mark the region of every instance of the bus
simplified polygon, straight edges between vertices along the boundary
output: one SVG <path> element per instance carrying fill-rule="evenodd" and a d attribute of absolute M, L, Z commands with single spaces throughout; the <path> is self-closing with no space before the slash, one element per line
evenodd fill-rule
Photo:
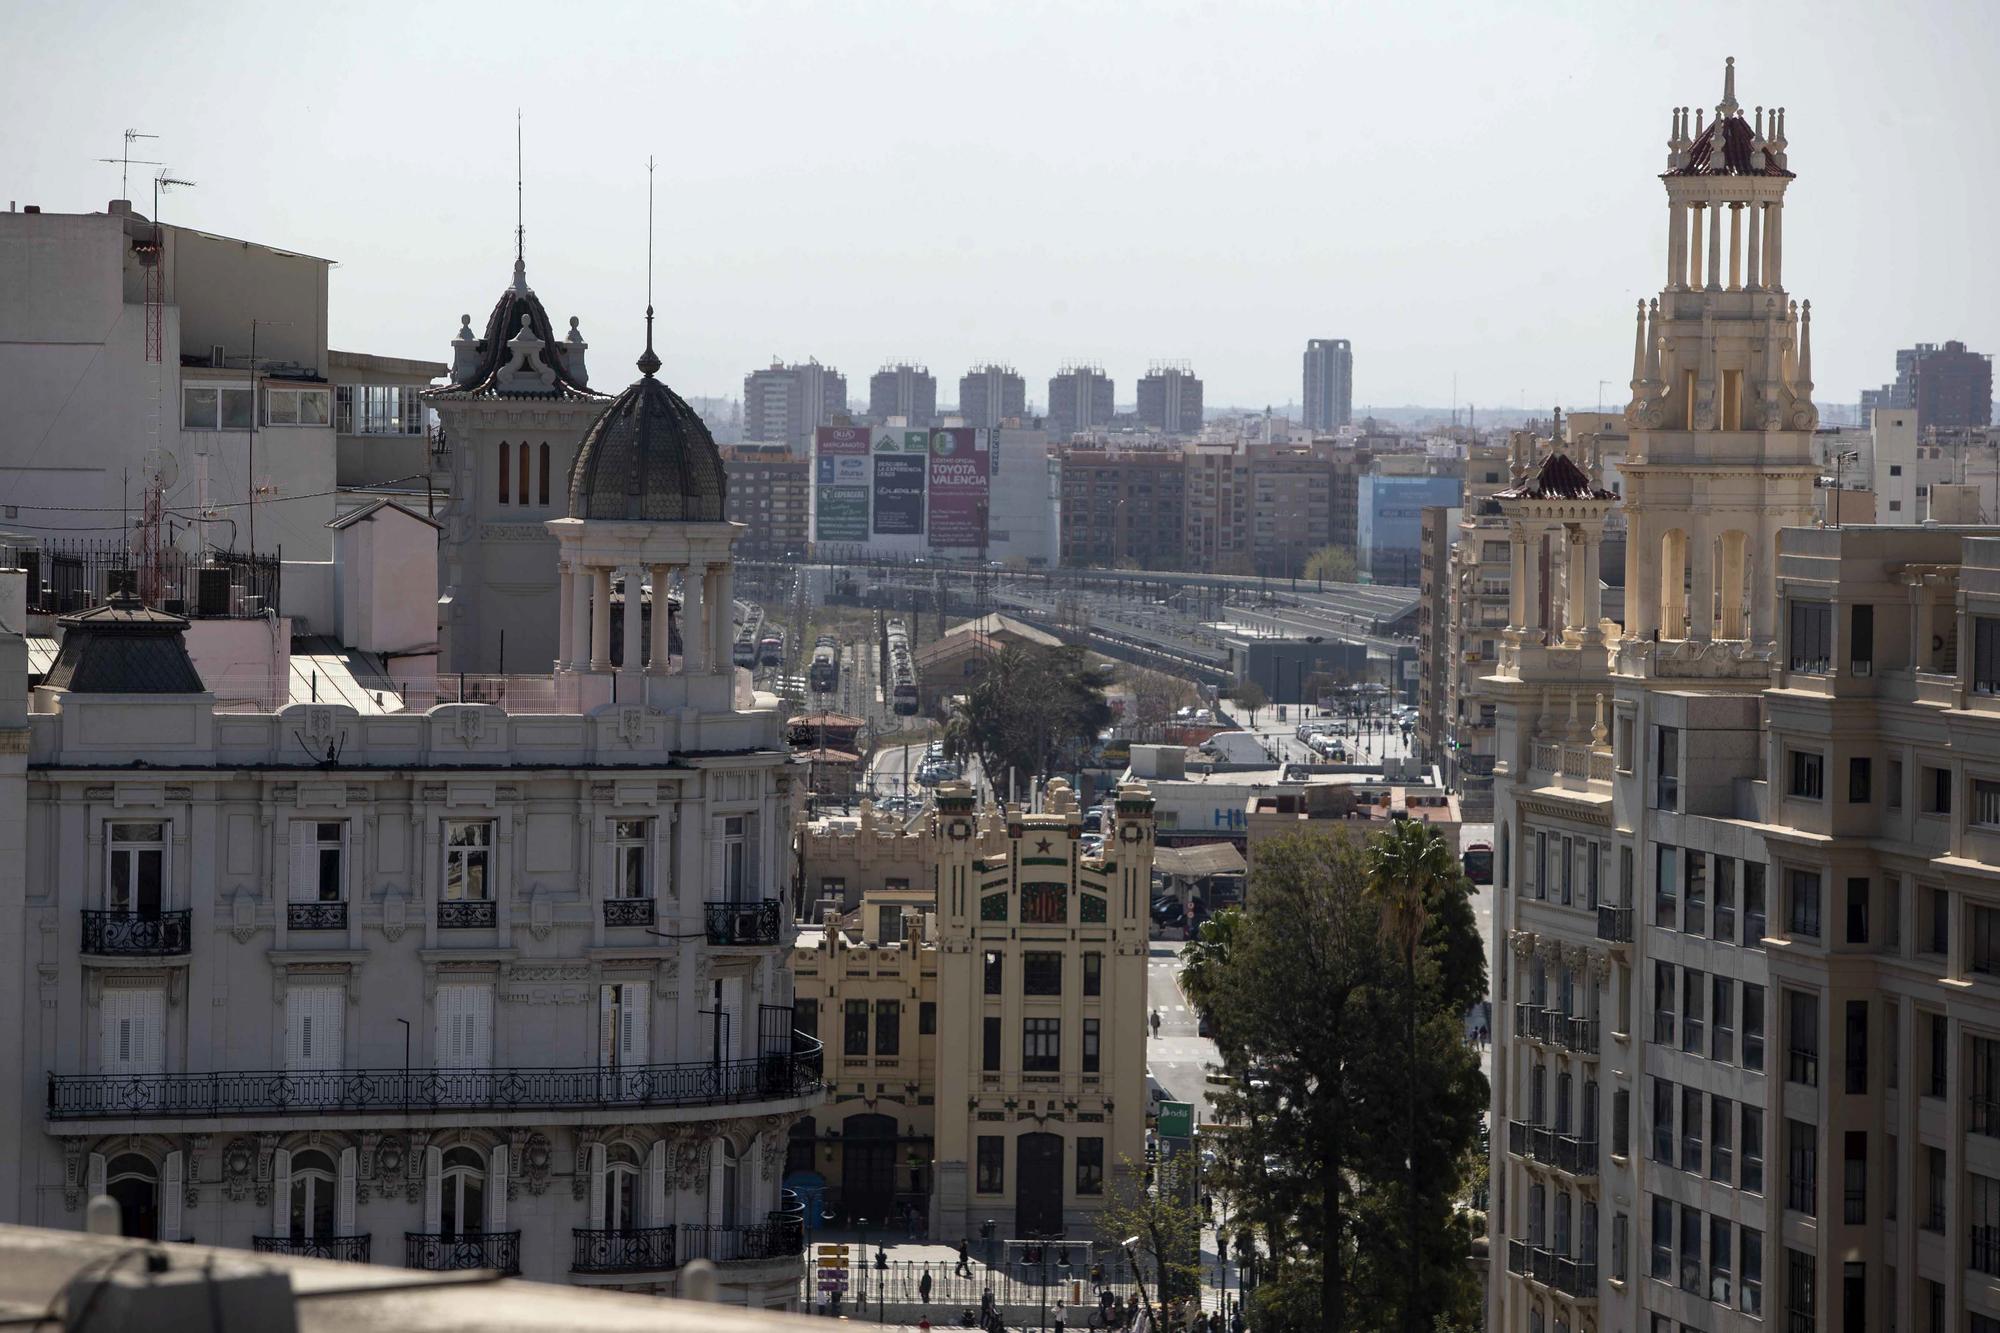
<path fill-rule="evenodd" d="M 1462 866 L 1467 877 L 1474 885 L 1490 885 L 1493 881 L 1493 849 L 1488 843 L 1473 843 L 1462 853 Z"/>

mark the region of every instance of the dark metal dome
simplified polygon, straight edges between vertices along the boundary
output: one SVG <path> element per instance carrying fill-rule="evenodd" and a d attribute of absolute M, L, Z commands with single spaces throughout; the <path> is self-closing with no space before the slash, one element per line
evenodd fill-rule
<path fill-rule="evenodd" d="M 655 376 L 660 364 L 651 347 L 650 310 L 647 347 L 638 364 L 643 376 L 614 399 L 583 437 L 569 475 L 568 517 L 580 519 L 685 522 L 722 522 L 725 516 L 726 476 L 716 444 L 696 410 Z"/>

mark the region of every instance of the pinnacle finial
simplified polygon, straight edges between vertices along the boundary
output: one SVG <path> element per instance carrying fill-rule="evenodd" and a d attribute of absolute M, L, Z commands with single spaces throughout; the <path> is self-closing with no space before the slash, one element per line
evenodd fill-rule
<path fill-rule="evenodd" d="M 1734 113 L 1739 108 L 1735 96 L 1735 82 L 1734 61 L 1733 57 L 1726 57 L 1724 90 L 1722 100 L 1717 109 L 1718 119 Z"/>
<path fill-rule="evenodd" d="M 646 346 L 637 364 L 643 375 L 650 378 L 656 374 L 662 364 L 653 347 L 653 332 L 654 310 L 652 302 L 653 202 L 653 181 L 654 163 L 650 155 L 647 163 L 648 177 L 647 304 L 646 311 Z"/>

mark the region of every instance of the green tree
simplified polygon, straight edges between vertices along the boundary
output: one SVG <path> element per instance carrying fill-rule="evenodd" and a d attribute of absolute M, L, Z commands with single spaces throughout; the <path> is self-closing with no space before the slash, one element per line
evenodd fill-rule
<path fill-rule="evenodd" d="M 1330 545 L 1318 550 L 1306 559 L 1303 574 L 1305 578 L 1330 582 L 1351 583 L 1356 580 L 1357 563 L 1353 552 L 1345 547 Z"/>
<path fill-rule="evenodd" d="M 1191 1170 L 1193 1154 L 1185 1152 L 1156 1168 L 1122 1158 L 1118 1179 L 1097 1223 L 1100 1242 L 1123 1253 L 1128 1240 L 1136 1240 L 1131 1249 L 1153 1276 L 1149 1294 L 1156 1306 L 1198 1292 L 1201 1280 L 1199 1243 L 1201 1218 L 1186 1171 Z"/>
<path fill-rule="evenodd" d="M 1072 766 L 1112 720 L 1110 708 L 1104 697 L 1105 673 L 1090 663 L 1082 647 L 1067 645 L 1014 644 L 997 654 L 966 696 L 963 710 L 965 743 L 978 753 L 992 782 L 1004 784 L 1010 769 L 1022 778 L 1045 776 Z"/>
<path fill-rule="evenodd" d="M 1267 692 L 1255 680 L 1245 680 L 1234 687 L 1229 697 L 1240 706 L 1253 714 L 1270 702 Z"/>
<path fill-rule="evenodd" d="M 1216 913 L 1203 923 L 1195 938 L 1188 941 L 1181 950 L 1180 987 L 1192 1006 L 1213 1024 L 1216 1016 L 1213 999 L 1227 969 L 1244 917 L 1241 909 L 1232 906 Z"/>

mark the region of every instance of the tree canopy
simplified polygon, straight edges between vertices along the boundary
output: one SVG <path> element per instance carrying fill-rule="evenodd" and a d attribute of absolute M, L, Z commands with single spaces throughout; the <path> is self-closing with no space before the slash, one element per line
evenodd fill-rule
<path fill-rule="evenodd" d="M 1305 578 L 1332 582 L 1351 583 L 1357 579 L 1357 564 L 1354 552 L 1344 547 L 1329 545 L 1315 552 L 1305 561 L 1303 574 Z"/>
<path fill-rule="evenodd" d="M 1010 768 L 1022 779 L 1046 776 L 1073 767 L 1111 721 L 1103 671 L 1090 663 L 1083 648 L 1071 645 L 1012 644 L 993 657 L 960 706 L 961 727 L 947 726 L 947 736 L 978 753 L 988 775 L 996 784 L 1003 783 Z"/>

